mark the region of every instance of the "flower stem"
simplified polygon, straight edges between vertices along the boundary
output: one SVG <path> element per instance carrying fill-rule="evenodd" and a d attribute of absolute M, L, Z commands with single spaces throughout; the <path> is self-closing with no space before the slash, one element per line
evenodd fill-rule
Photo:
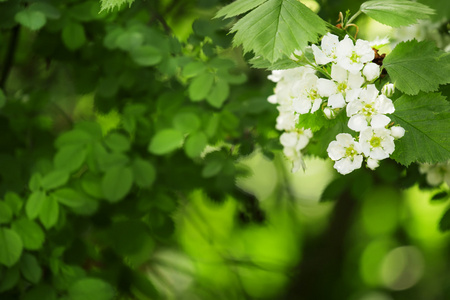
<path fill-rule="evenodd" d="M 358 10 L 346 23 L 344 27 L 344 28 L 348 26 L 348 25 L 352 23 L 352 21 L 356 19 L 362 12 L 361 10 Z"/>

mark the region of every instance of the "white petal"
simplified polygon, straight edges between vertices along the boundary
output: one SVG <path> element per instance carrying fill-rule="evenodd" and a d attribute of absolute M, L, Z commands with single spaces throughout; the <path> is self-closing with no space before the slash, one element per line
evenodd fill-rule
<path fill-rule="evenodd" d="M 351 89 L 355 89 L 360 88 L 363 83 L 364 83 L 364 79 L 361 75 L 359 71 L 358 73 L 354 74 L 353 73 L 349 73 L 348 80 L 348 85 Z"/>
<path fill-rule="evenodd" d="M 379 92 L 375 85 L 373 84 L 369 84 L 366 88 L 362 90 L 360 97 L 360 98 L 365 100 L 365 102 L 367 102 L 375 100 L 379 93 Z"/>
<path fill-rule="evenodd" d="M 313 113 L 319 109 L 322 102 L 322 99 L 320 98 L 318 98 L 314 100 L 311 110 L 311 113 Z"/>
<path fill-rule="evenodd" d="M 345 156 L 345 148 L 337 141 L 332 141 L 329 145 L 327 149 L 328 155 L 332 160 L 338 160 Z"/>
<path fill-rule="evenodd" d="M 326 79 L 321 78 L 317 80 L 317 89 L 320 96 L 324 97 L 328 97 L 336 93 L 337 91 L 336 83 L 334 81 Z"/>
<path fill-rule="evenodd" d="M 345 100 L 349 103 L 354 101 L 359 98 L 359 96 L 362 90 L 361 88 L 355 88 L 357 89 L 352 89 L 347 91 Z"/>
<path fill-rule="evenodd" d="M 375 109 L 380 113 L 386 114 L 390 114 L 394 112 L 395 110 L 395 108 L 393 104 L 391 99 L 387 98 L 385 95 L 381 94 L 381 95 L 377 97 L 375 104 Z"/>
<path fill-rule="evenodd" d="M 343 108 L 346 104 L 346 103 L 342 94 L 333 94 L 335 95 L 331 95 L 328 100 L 328 105 L 332 107 L 334 109 L 339 108 Z"/>
<path fill-rule="evenodd" d="M 333 64 L 331 68 L 331 75 L 332 79 L 340 83 L 341 83 L 347 80 L 348 76 L 348 71 L 338 65 L 334 64 Z"/>
<path fill-rule="evenodd" d="M 359 132 L 367 128 L 368 126 L 366 118 L 362 115 L 355 115 L 351 117 L 348 123 L 348 127 L 353 130 Z"/>
<path fill-rule="evenodd" d="M 344 175 L 348 174 L 357 169 L 361 167 L 363 159 L 361 155 L 356 155 L 352 161 L 350 158 L 344 158 L 338 161 L 334 164 L 334 168 L 340 173 Z"/>
<path fill-rule="evenodd" d="M 353 115 L 357 114 L 364 106 L 362 102 L 358 100 L 354 101 L 349 102 L 346 108 L 347 116 L 350 117 Z"/>
<path fill-rule="evenodd" d="M 277 99 L 276 95 L 272 95 L 270 96 L 269 96 L 267 100 L 268 100 L 269 103 L 275 104 L 277 103 Z"/>
<path fill-rule="evenodd" d="M 373 128 L 383 128 L 387 126 L 391 120 L 390 118 L 385 115 L 379 114 L 375 115 L 373 115 L 372 118 L 371 123 L 370 123 Z"/>
<path fill-rule="evenodd" d="M 309 99 L 305 98 L 295 98 L 293 102 L 293 109 L 297 112 L 301 114 L 304 114 L 309 112 L 311 108 L 311 102 Z"/>
<path fill-rule="evenodd" d="M 324 36 L 323 37 L 321 42 L 321 46 L 323 50 L 328 56 L 332 56 L 336 48 L 339 43 L 339 37 L 333 34 L 329 33 L 328 33 Z"/>
<path fill-rule="evenodd" d="M 367 167 L 371 169 L 371 170 L 375 170 L 379 165 L 379 160 L 374 159 L 372 158 L 368 158 L 367 163 Z"/>
<path fill-rule="evenodd" d="M 354 139 L 350 134 L 346 133 L 341 133 L 336 136 L 336 141 L 340 144 L 346 147 L 347 147 L 353 144 L 354 143 Z"/>
<path fill-rule="evenodd" d="M 332 59 L 326 56 L 324 52 L 315 45 L 312 45 L 312 49 L 316 63 L 319 65 L 327 64 L 328 63 L 332 61 Z"/>

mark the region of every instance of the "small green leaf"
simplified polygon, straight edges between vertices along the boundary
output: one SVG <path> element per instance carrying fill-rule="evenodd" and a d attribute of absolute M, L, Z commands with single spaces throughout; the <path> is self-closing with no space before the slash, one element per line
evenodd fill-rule
<path fill-rule="evenodd" d="M 224 18 L 228 18 L 242 14 L 254 9 L 255 8 L 263 3 L 267 1 L 268 0 L 237 0 L 219 10 L 220 11 L 216 14 L 215 18 L 224 17 Z"/>
<path fill-rule="evenodd" d="M 83 144 L 83 145 L 91 142 L 94 140 L 92 135 L 91 135 L 87 132 L 83 130 L 76 129 L 74 130 L 68 131 L 64 133 L 59 136 L 58 137 L 55 143 L 56 148 L 60 148 L 67 145 L 78 145 Z"/>
<path fill-rule="evenodd" d="M 163 58 L 161 53 L 159 49 L 152 46 L 147 45 L 137 48 L 130 53 L 131 54 L 131 58 L 139 65 L 144 66 L 152 66 L 158 64 L 162 59 Z"/>
<path fill-rule="evenodd" d="M 436 48 L 434 43 L 427 41 L 419 42 L 413 40 L 400 43 L 394 49 L 384 60 L 383 64 L 392 80 L 395 84 L 396 88 L 407 94 L 414 95 L 419 93 L 420 91 L 429 92 L 438 90 L 440 84 L 445 84 L 450 83 L 450 71 L 449 60 L 439 59 L 441 54 Z"/>
<path fill-rule="evenodd" d="M 77 170 L 81 167 L 85 160 L 86 156 L 86 150 L 84 145 L 66 145 L 68 146 L 61 147 L 57 153 L 54 158 L 54 165 L 57 170 L 72 172 Z"/>
<path fill-rule="evenodd" d="M 68 22 L 64 27 L 62 30 L 62 39 L 66 47 L 70 50 L 76 50 L 80 48 L 85 44 L 86 40 L 86 38 L 84 28 L 80 23 L 72 22 Z"/>
<path fill-rule="evenodd" d="M 128 138 L 121 134 L 117 133 L 111 133 L 106 137 L 105 142 L 108 147 L 113 151 L 120 152 L 124 152 L 129 150 L 130 148 L 130 142 Z"/>
<path fill-rule="evenodd" d="M 117 202 L 125 197 L 131 189 L 133 180 L 133 175 L 131 170 L 127 167 L 123 167 L 113 167 L 107 170 L 102 180 L 102 191 L 105 198 L 111 202 Z"/>
<path fill-rule="evenodd" d="M 153 183 L 156 177 L 156 171 L 153 165 L 149 162 L 142 159 L 136 158 L 138 159 L 135 159 L 131 167 L 132 167 L 133 175 L 134 180 L 137 185 L 143 188 L 150 187 Z"/>
<path fill-rule="evenodd" d="M 42 269 L 40 266 L 38 261 L 35 256 L 25 252 L 21 259 L 20 266 L 21 272 L 24 278 L 30 282 L 36 284 L 39 282 L 42 276 Z"/>
<path fill-rule="evenodd" d="M 42 2 L 37 2 L 30 4 L 28 8 L 32 11 L 37 11 L 43 13 L 47 18 L 52 19 L 56 19 L 60 18 L 61 14 L 59 10 L 54 6 L 48 3 Z"/>
<path fill-rule="evenodd" d="M 83 177 L 81 181 L 81 185 L 83 189 L 84 192 L 91 196 L 95 198 L 100 199 L 104 197 L 102 192 L 101 183 L 101 177 L 97 176 L 92 173 L 88 173 L 83 176 Z"/>
<path fill-rule="evenodd" d="M 41 248 L 44 242 L 45 236 L 44 232 L 40 226 L 35 222 L 26 218 L 22 218 L 17 220 L 12 223 L 12 229 L 20 236 L 23 243 L 23 247 L 28 250 L 37 250 Z"/>
<path fill-rule="evenodd" d="M 112 10 L 117 7 L 119 10 L 122 5 L 127 3 L 130 7 L 134 0 L 100 0 L 101 5 L 101 9 L 100 12 L 104 11 L 104 10 L 108 11 Z"/>
<path fill-rule="evenodd" d="M 434 10 L 423 4 L 416 2 L 405 0 L 376 0 L 364 2 L 361 6 L 360 10 L 375 20 L 383 24 L 394 27 L 398 27 L 405 26 L 417 23 L 418 20 L 423 19 L 428 19 L 431 15 L 435 13 Z"/>
<path fill-rule="evenodd" d="M 42 205 L 39 215 L 39 219 L 46 229 L 48 229 L 52 227 L 57 223 L 59 216 L 59 205 L 55 198 L 51 196 L 45 198 Z"/>
<path fill-rule="evenodd" d="M 30 178 L 29 185 L 28 185 L 31 191 L 38 191 L 41 187 L 41 185 L 42 177 L 40 173 L 33 173 L 32 177 Z"/>
<path fill-rule="evenodd" d="M 148 150 L 152 153 L 156 155 L 163 155 L 171 152 L 176 149 L 181 147 L 183 143 L 184 138 L 183 134 L 179 131 L 174 129 L 165 129 L 158 132 L 153 137 L 149 145 Z"/>
<path fill-rule="evenodd" d="M 120 49 L 121 49 L 125 51 L 132 51 L 142 46 L 142 45 L 144 41 L 144 36 L 140 32 L 136 32 L 124 31 L 117 37 L 116 44 Z"/>
<path fill-rule="evenodd" d="M 202 73 L 206 70 L 206 66 L 203 62 L 197 61 L 193 61 L 195 62 L 191 62 L 184 66 L 182 73 L 182 77 L 183 76 L 188 78 L 196 76 L 201 73 Z"/>
<path fill-rule="evenodd" d="M 173 119 L 173 124 L 176 129 L 182 132 L 186 133 L 190 133 L 195 131 L 199 129 L 201 125 L 201 121 L 199 117 L 193 113 L 189 112 L 180 112 L 175 115 Z"/>
<path fill-rule="evenodd" d="M 56 292 L 54 288 L 48 285 L 45 285 L 41 284 L 28 290 L 27 291 L 23 298 L 23 300 L 57 300 L 57 296 Z"/>
<path fill-rule="evenodd" d="M 14 265 L 19 259 L 22 253 L 23 247 L 22 241 L 19 236 L 14 230 L 6 228 L 0 228 L 0 264 L 10 267 Z"/>
<path fill-rule="evenodd" d="M 229 94 L 229 87 L 228 83 L 224 80 L 217 78 L 215 83 L 207 97 L 207 102 L 213 106 L 213 107 L 218 108 L 222 107 L 224 101 L 228 98 Z"/>
<path fill-rule="evenodd" d="M 202 176 L 206 178 L 212 177 L 218 174 L 222 169 L 224 165 L 224 161 L 220 160 L 211 160 L 206 164 L 202 171 Z"/>
<path fill-rule="evenodd" d="M 9 205 L 5 202 L 0 200 L 0 224 L 9 223 L 11 220 L 13 216 L 13 213 Z"/>
<path fill-rule="evenodd" d="M 188 136 L 185 143 L 184 148 L 186 155 L 192 158 L 200 157 L 201 154 L 207 145 L 208 140 L 206 135 L 202 132 L 197 132 Z"/>
<path fill-rule="evenodd" d="M 194 78 L 191 82 L 188 89 L 189 96 L 192 101 L 199 101 L 205 99 L 209 93 L 211 89 L 214 82 L 214 75 L 208 72 L 205 72 Z"/>
<path fill-rule="evenodd" d="M 27 217 L 32 220 L 36 218 L 39 214 L 44 201 L 46 197 L 46 194 L 42 191 L 34 191 L 29 197 L 26 204 L 25 209 Z"/>
<path fill-rule="evenodd" d="M 82 195 L 76 191 L 70 188 L 62 188 L 55 191 L 51 194 L 58 202 L 65 205 L 69 207 L 79 207 L 85 204 L 85 201 L 83 195 Z"/>
<path fill-rule="evenodd" d="M 110 284 L 100 279 L 94 278 L 82 278 L 70 286 L 68 290 L 68 295 L 70 300 L 110 300 L 114 299 L 114 290 Z"/>
<path fill-rule="evenodd" d="M 63 185 L 67 182 L 69 178 L 69 174 L 67 171 L 63 170 L 56 170 L 49 173 L 42 178 L 41 185 L 44 190 L 50 190 L 59 187 Z"/>
<path fill-rule="evenodd" d="M 11 289 L 16 286 L 20 278 L 20 267 L 18 263 L 10 268 L 6 269 L 3 276 L 2 280 L 0 280 L 0 293 L 2 293 Z"/>
<path fill-rule="evenodd" d="M 46 18 L 44 14 L 42 12 L 29 9 L 24 9 L 20 11 L 15 15 L 15 20 L 20 24 L 32 30 L 37 30 L 43 27 L 46 23 Z"/>

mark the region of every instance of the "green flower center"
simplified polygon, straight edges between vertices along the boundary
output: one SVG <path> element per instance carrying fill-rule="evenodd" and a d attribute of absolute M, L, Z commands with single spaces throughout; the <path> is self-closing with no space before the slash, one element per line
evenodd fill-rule
<path fill-rule="evenodd" d="M 352 158 L 356 155 L 358 154 L 356 150 L 354 149 L 353 145 L 350 146 L 346 148 L 345 156 L 348 157 Z"/>
<path fill-rule="evenodd" d="M 371 104 L 366 104 L 362 109 L 362 114 L 366 116 L 367 117 L 371 116 L 375 113 L 375 109 L 373 108 Z"/>
<path fill-rule="evenodd" d="M 352 51 L 352 56 L 351 54 L 350 60 L 355 63 L 357 63 L 360 57 L 358 55 L 355 51 Z"/>
<path fill-rule="evenodd" d="M 380 147 L 381 145 L 381 138 L 377 137 L 372 137 L 371 141 L 370 139 L 370 144 L 373 148 Z"/>

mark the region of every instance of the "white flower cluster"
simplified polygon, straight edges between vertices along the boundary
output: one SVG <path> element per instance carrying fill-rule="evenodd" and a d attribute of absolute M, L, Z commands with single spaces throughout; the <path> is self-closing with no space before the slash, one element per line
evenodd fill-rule
<path fill-rule="evenodd" d="M 426 179 L 428 183 L 432 186 L 439 186 L 445 181 L 450 188 L 450 161 L 446 161 L 448 162 L 433 164 L 420 164 L 419 169 L 420 173 L 425 174 L 426 174 Z"/>
<path fill-rule="evenodd" d="M 385 85 L 380 93 L 373 83 L 380 75 L 381 71 L 379 65 L 372 62 L 375 57 L 375 53 L 368 41 L 358 40 L 354 44 L 348 35 L 340 42 L 338 36 L 329 33 L 322 38 L 320 47 L 312 44 L 312 50 L 315 60 L 313 67 L 301 67 L 293 69 L 273 71 L 268 78 L 276 83 L 275 94 L 269 97 L 268 101 L 278 105 L 279 114 L 276 129 L 287 131 L 280 136 L 281 143 L 284 147 L 284 154 L 294 162 L 294 172 L 298 169 L 302 162 L 300 150 L 306 147 L 312 135 L 311 129 L 297 129 L 296 125 L 302 114 L 313 113 L 321 109 L 328 119 L 335 118 L 338 113 L 345 109 L 348 119 L 348 127 L 360 135 L 356 138 L 346 133 L 341 133 L 336 136 L 336 140 L 330 143 L 327 150 L 330 158 L 336 162 L 334 166 L 341 174 L 347 174 L 360 167 L 365 157 L 369 168 L 374 169 L 379 166 L 379 160 L 387 158 L 392 154 L 395 148 L 394 139 L 401 138 L 405 132 L 403 128 L 399 126 L 390 127 L 390 118 L 386 115 L 394 112 L 394 105 L 388 97 L 393 94 L 394 88 L 392 84 Z M 316 74 L 315 68 L 326 73 L 329 78 L 319 78 Z"/>

